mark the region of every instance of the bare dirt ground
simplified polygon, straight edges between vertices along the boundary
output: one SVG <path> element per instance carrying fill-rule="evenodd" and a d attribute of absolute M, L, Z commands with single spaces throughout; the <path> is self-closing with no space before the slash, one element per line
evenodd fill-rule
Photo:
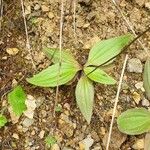
<path fill-rule="evenodd" d="M 60 18 L 61 0 L 31 0 L 33 1 L 24 0 L 25 11 L 33 60 L 36 65 L 36 71 L 32 67 L 29 52 L 26 47 L 26 41 L 25 31 L 20 1 L 10 0 L 5 0 L 3 3 L 3 16 L 0 34 L 0 95 L 1 99 L 0 104 L 0 109 L 8 106 L 7 99 L 7 94 L 13 87 L 17 83 L 23 87 L 28 95 L 32 96 L 36 101 L 37 107 L 34 114 L 34 119 L 28 119 L 23 115 L 16 123 L 12 123 L 12 119 L 8 110 L 4 110 L 5 114 L 9 120 L 6 126 L 0 129 L 0 150 L 43 150 L 48 149 L 45 144 L 44 140 L 47 135 L 55 136 L 57 143 L 52 149 L 73 150 L 83 150 L 87 143 L 91 143 L 90 150 L 104 150 L 106 145 L 106 141 L 111 119 L 115 96 L 117 89 L 117 85 L 110 86 L 95 84 L 95 101 L 93 114 L 91 124 L 87 124 L 76 105 L 74 91 L 76 83 L 69 85 L 60 87 L 59 95 L 60 99 L 58 103 L 62 107 L 61 111 L 56 112 L 56 116 L 53 118 L 53 112 L 55 101 L 55 89 L 35 87 L 27 83 L 25 79 L 45 68 L 51 63 L 42 52 L 42 47 L 59 47 Z M 63 38 L 63 48 L 70 50 L 80 63 L 85 63 L 88 53 L 91 47 L 95 42 L 124 34 L 128 32 L 132 33 L 120 13 L 116 8 L 111 0 L 78 0 L 76 3 L 76 39 L 74 36 L 73 11 L 73 2 L 70 0 L 64 2 L 64 7 L 65 11 L 64 15 Z M 142 87 L 137 87 L 137 83 L 141 84 L 142 78 L 142 72 L 139 71 L 131 73 L 130 69 L 126 69 L 124 79 L 117 109 L 116 117 L 123 111 L 133 107 L 141 107 L 149 108 L 150 104 L 145 97 Z M 133 27 L 137 35 L 145 30 L 150 24 L 150 0 L 117 0 L 117 3 Z M 115 120 L 111 141 L 111 150 L 120 150 L 143 149 L 144 135 L 136 136 L 126 136 L 118 131 Z M 140 44 L 136 42 L 125 52 L 129 54 L 130 59 L 137 58 L 141 65 L 145 60 L 145 54 Z M 121 71 L 125 55 L 125 53 L 120 55 L 107 71 L 115 78 L 119 81 Z M 148 33 L 140 39 L 145 47 L 150 48 L 150 37 Z M 17 48 L 16 52 L 12 54 L 8 51 L 8 48 Z"/>

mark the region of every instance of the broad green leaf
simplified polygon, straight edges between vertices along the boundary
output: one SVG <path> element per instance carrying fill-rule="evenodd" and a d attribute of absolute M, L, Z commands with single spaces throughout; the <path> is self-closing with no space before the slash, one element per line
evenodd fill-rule
<path fill-rule="evenodd" d="M 92 48 L 89 53 L 88 62 L 87 60 L 86 66 L 93 65 L 98 66 L 106 62 L 120 53 L 123 47 L 125 47 L 132 39 L 132 35 L 130 34 L 126 34 L 128 35 L 125 35 L 113 38 L 106 40 L 101 41 L 95 44 Z"/>
<path fill-rule="evenodd" d="M 53 63 L 58 63 L 60 58 L 60 52 L 58 48 L 44 48 L 43 50 L 46 55 L 49 59 L 52 59 Z M 64 62 L 71 64 L 72 64 L 78 68 L 80 68 L 80 66 L 78 62 L 77 62 L 73 56 L 73 55 L 68 52 L 67 52 L 64 50 L 62 50 L 61 55 L 61 61 Z"/>
<path fill-rule="evenodd" d="M 14 113 L 18 116 L 20 116 L 26 109 L 25 101 L 26 99 L 26 95 L 24 91 L 21 86 L 17 86 L 13 91 L 8 94 L 8 101 L 12 108 Z"/>
<path fill-rule="evenodd" d="M 92 114 L 93 107 L 94 95 L 94 88 L 92 83 L 86 76 L 82 76 L 78 82 L 78 83 L 76 87 L 75 96 L 76 94 L 76 100 L 80 110 L 83 115 L 88 123 L 90 123 Z"/>
<path fill-rule="evenodd" d="M 6 117 L 0 114 L 0 128 L 4 126 L 7 122 L 7 121 Z"/>
<path fill-rule="evenodd" d="M 71 80 L 72 79 L 73 79 L 77 72 L 78 71 L 77 68 L 76 68 L 70 64 L 64 63 L 60 64 L 62 65 L 60 67 L 58 62 L 57 64 L 55 64 L 51 66 L 50 66 L 39 73 L 35 75 L 31 78 L 28 78 L 27 81 L 32 84 L 37 86 L 46 87 L 56 87 L 57 85 L 61 85 L 65 84 Z"/>
<path fill-rule="evenodd" d="M 94 67 L 85 67 L 84 70 L 85 74 L 92 80 L 99 83 L 104 84 L 114 84 L 117 82 L 115 80 L 102 70 L 100 69 L 99 68 L 94 71 L 92 71 L 96 68 Z"/>
<path fill-rule="evenodd" d="M 118 127 L 120 131 L 129 135 L 136 135 L 144 133 L 150 131 L 150 112 L 147 110 L 143 108 L 136 108 L 134 109 L 130 109 L 124 112 L 119 116 L 117 121 L 118 125 Z"/>
<path fill-rule="evenodd" d="M 147 60 L 145 64 L 144 71 L 143 79 L 144 81 L 144 86 L 146 94 L 149 100 L 150 98 L 150 58 L 148 59 Z"/>

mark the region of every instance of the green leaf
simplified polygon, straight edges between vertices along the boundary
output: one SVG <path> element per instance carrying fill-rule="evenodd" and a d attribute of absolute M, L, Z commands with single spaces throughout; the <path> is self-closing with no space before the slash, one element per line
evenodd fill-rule
<path fill-rule="evenodd" d="M 119 116 L 117 121 L 118 125 L 118 127 L 120 131 L 129 135 L 136 135 L 144 133 L 150 131 L 150 112 L 147 110 L 143 108 L 136 108 L 134 109 L 130 109 L 124 112 Z"/>
<path fill-rule="evenodd" d="M 130 34 L 126 34 L 128 35 L 125 35 L 113 38 L 106 40 L 101 41 L 95 44 L 90 51 L 87 63 L 86 62 L 86 66 L 93 65 L 98 66 L 106 62 L 120 53 L 123 47 L 125 47 L 132 39 L 132 35 Z"/>
<path fill-rule="evenodd" d="M 100 69 L 99 68 L 94 71 L 92 71 L 96 68 L 94 67 L 88 67 L 84 68 L 84 71 L 86 75 L 88 75 L 89 78 L 94 81 L 102 84 L 114 84 L 117 82 L 115 80 L 102 70 Z"/>
<path fill-rule="evenodd" d="M 8 122 L 7 121 L 6 117 L 0 114 L 0 128 L 4 126 L 6 126 L 4 125 Z"/>
<path fill-rule="evenodd" d="M 57 141 L 55 138 L 56 137 L 51 136 L 47 136 L 45 140 L 45 142 L 47 146 L 47 147 L 51 148 L 50 147 L 54 145 Z"/>
<path fill-rule="evenodd" d="M 144 81 L 144 86 L 146 94 L 149 100 L 150 98 L 150 58 L 148 58 L 145 64 L 144 71 L 143 79 Z"/>
<path fill-rule="evenodd" d="M 80 110 L 83 115 L 88 123 L 90 123 L 92 114 L 93 107 L 94 95 L 94 88 L 92 83 L 86 76 L 82 76 L 78 82 L 78 83 L 76 87 L 75 96 L 76 94 L 76 100 Z"/>
<path fill-rule="evenodd" d="M 55 87 L 58 85 L 56 84 L 61 85 L 66 84 L 68 82 L 72 79 L 73 79 L 77 72 L 78 71 L 77 68 L 76 68 L 70 64 L 64 63 L 60 64 L 62 65 L 60 67 L 58 62 L 57 64 L 55 64 L 51 66 L 50 66 L 39 73 L 35 75 L 31 78 L 27 78 L 27 81 L 32 84 L 37 86 L 48 87 Z M 58 79 L 58 74 L 59 76 L 59 82 Z"/>
<path fill-rule="evenodd" d="M 8 94 L 8 101 L 12 108 L 14 113 L 18 116 L 20 116 L 23 112 L 24 111 L 26 110 L 25 99 L 26 101 L 26 95 L 24 91 L 21 86 L 17 86 L 13 91 Z"/>
<path fill-rule="evenodd" d="M 49 59 L 52 59 L 53 63 L 58 63 L 60 58 L 60 53 L 59 49 L 55 48 L 44 48 L 43 50 L 46 55 Z M 78 68 L 80 68 L 80 66 L 78 62 L 77 62 L 73 56 L 73 55 L 68 52 L 67 53 L 64 49 L 61 53 L 61 61 L 64 62 L 71 64 L 77 67 Z"/>

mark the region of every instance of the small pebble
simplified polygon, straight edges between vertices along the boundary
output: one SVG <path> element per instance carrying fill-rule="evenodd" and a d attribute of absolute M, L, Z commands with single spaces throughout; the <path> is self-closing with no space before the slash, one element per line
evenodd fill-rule
<path fill-rule="evenodd" d="M 48 7 L 44 5 L 42 5 L 41 8 L 43 12 L 48 12 L 49 11 L 49 7 Z"/>
<path fill-rule="evenodd" d="M 80 142 L 79 143 L 80 150 L 90 150 L 90 147 L 93 145 L 94 141 L 89 134 L 86 139 L 85 139 Z"/>
<path fill-rule="evenodd" d="M 143 82 L 139 82 L 135 84 L 136 89 L 138 89 L 139 91 L 139 89 L 143 92 L 145 92 L 145 90 L 143 86 Z"/>
<path fill-rule="evenodd" d="M 150 102 L 146 99 L 144 98 L 142 101 L 142 106 L 146 106 L 146 107 L 150 106 Z"/>
<path fill-rule="evenodd" d="M 133 149 L 138 150 L 145 148 L 144 147 L 144 139 L 138 139 L 132 147 Z"/>
<path fill-rule="evenodd" d="M 7 56 L 5 56 L 1 58 L 3 59 L 1 60 L 7 60 Z"/>
<path fill-rule="evenodd" d="M 28 128 L 29 127 L 34 123 L 34 120 L 33 119 L 25 118 L 23 122 L 22 123 L 23 126 Z"/>
<path fill-rule="evenodd" d="M 129 72 L 138 73 L 142 73 L 143 68 L 142 64 L 140 60 L 136 58 L 133 58 L 129 60 L 127 66 L 127 71 Z"/>
<path fill-rule="evenodd" d="M 40 9 L 41 8 L 39 4 L 37 4 L 34 6 L 34 10 L 36 10 L 36 11 Z"/>
<path fill-rule="evenodd" d="M 19 50 L 18 48 L 7 48 L 6 51 L 9 55 L 16 56 L 14 55 L 18 54 Z"/>
<path fill-rule="evenodd" d="M 49 18 L 52 19 L 54 18 L 54 14 L 51 12 L 49 12 L 48 15 Z"/>
<path fill-rule="evenodd" d="M 19 138 L 18 134 L 14 133 L 13 133 L 12 137 L 16 139 L 20 139 Z"/>
<path fill-rule="evenodd" d="M 39 134 L 40 139 L 42 139 L 44 137 L 45 131 L 43 129 Z"/>

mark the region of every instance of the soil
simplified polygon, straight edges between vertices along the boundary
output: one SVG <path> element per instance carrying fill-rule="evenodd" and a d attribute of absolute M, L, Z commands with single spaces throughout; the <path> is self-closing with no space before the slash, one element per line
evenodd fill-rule
<path fill-rule="evenodd" d="M 76 105 L 74 93 L 76 82 L 74 82 L 69 85 L 61 86 L 59 92 L 59 104 L 63 109 L 56 113 L 55 117 L 53 116 L 56 88 L 42 88 L 33 86 L 26 82 L 26 78 L 29 77 L 50 65 L 51 63 L 42 52 L 42 47 L 59 47 L 60 18 L 61 0 L 31 0 L 33 1 L 24 0 L 24 3 L 32 55 L 34 62 L 36 66 L 36 70 L 33 69 L 30 58 L 30 54 L 26 46 L 26 37 L 20 1 L 10 0 L 5 0 L 3 3 L 3 16 L 0 37 L 0 95 L 1 99 L 0 104 L 0 109 L 8 106 L 7 95 L 16 83 L 22 86 L 28 95 L 32 95 L 39 105 L 34 112 L 34 121 L 30 127 L 24 127 L 23 122 L 26 118 L 24 115 L 14 124 L 11 119 L 9 111 L 5 108 L 4 113 L 9 121 L 6 126 L 0 129 L 0 150 L 43 150 L 48 149 L 45 143 L 45 136 L 50 135 L 55 136 L 57 140 L 57 148 L 52 149 L 73 150 L 83 150 L 81 142 L 89 136 L 93 141 L 90 150 L 101 150 L 105 149 L 106 143 L 106 139 L 110 124 L 115 97 L 118 85 L 110 86 L 95 84 L 95 101 L 93 114 L 91 124 L 87 124 Z M 78 0 L 76 6 L 76 37 L 74 37 L 73 10 L 73 1 L 66 0 L 64 3 L 65 14 L 64 12 L 63 41 L 63 49 L 69 49 L 81 64 L 85 63 L 90 49 L 94 42 L 105 39 L 121 35 L 131 31 L 111 0 Z M 146 98 L 144 92 L 140 89 L 135 88 L 135 84 L 142 81 L 142 73 L 129 73 L 126 69 L 124 79 L 117 109 L 116 117 L 123 111 L 133 107 L 142 107 L 149 108 L 149 105 L 143 106 L 142 100 Z M 131 23 L 136 33 L 140 34 L 150 25 L 150 9 L 147 4 L 149 0 L 117 0 L 117 3 L 125 14 L 127 18 Z M 136 57 L 144 64 L 144 58 L 145 54 L 140 44 L 136 42 L 124 53 L 119 56 L 107 71 L 110 74 L 119 81 L 121 70 L 126 52 L 131 59 Z M 116 127 L 116 120 L 115 120 L 113 132 L 110 146 L 112 150 L 121 150 L 136 149 L 136 144 L 140 138 L 144 140 L 145 135 L 135 136 L 127 136 L 120 133 Z M 146 48 L 150 48 L 150 39 L 149 32 L 140 39 Z M 16 48 L 20 51 L 16 54 L 12 55 L 7 52 L 7 48 Z M 133 92 L 137 92 L 140 96 L 140 101 L 138 104 L 133 97 Z M 42 132 L 45 134 L 41 137 Z"/>

